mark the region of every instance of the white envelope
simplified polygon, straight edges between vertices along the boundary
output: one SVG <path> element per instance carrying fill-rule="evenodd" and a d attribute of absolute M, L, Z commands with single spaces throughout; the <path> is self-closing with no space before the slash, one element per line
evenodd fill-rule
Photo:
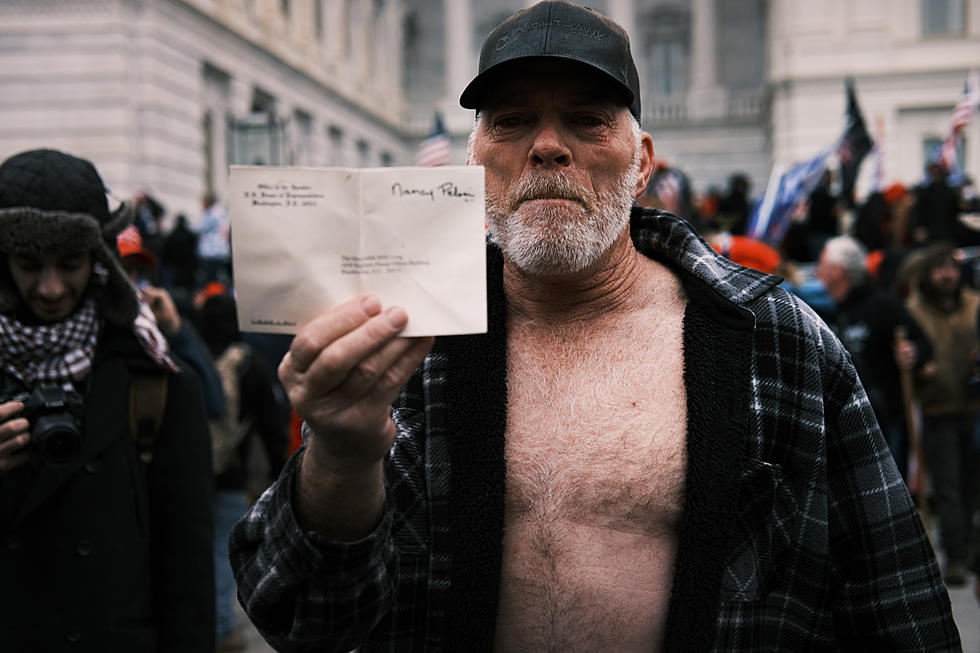
<path fill-rule="evenodd" d="M 486 332 L 486 311 L 484 173 L 482 166 L 464 166 L 356 169 L 231 166 L 229 196 L 234 278 L 240 330 L 245 331 L 292 334 L 323 312 L 363 293 L 374 293 L 384 306 L 403 306 L 410 318 L 404 336 L 450 335 Z"/>

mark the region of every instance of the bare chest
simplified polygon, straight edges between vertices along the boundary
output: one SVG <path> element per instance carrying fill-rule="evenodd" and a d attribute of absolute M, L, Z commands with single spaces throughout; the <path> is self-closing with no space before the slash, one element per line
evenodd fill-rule
<path fill-rule="evenodd" d="M 652 650 L 662 637 L 676 545 L 676 531 L 683 505 L 686 439 L 686 398 L 683 378 L 682 309 L 675 314 L 658 316 L 646 330 L 642 321 L 613 330 L 548 341 L 537 334 L 511 334 L 508 366 L 507 482 L 504 556 L 497 650 L 525 650 L 529 644 L 540 650 Z"/>

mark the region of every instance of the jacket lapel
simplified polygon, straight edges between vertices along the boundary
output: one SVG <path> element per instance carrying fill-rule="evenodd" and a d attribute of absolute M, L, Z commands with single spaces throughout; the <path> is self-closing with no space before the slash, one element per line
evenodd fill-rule
<path fill-rule="evenodd" d="M 452 555 L 447 624 L 446 650 L 491 651 L 493 646 L 501 573 L 505 488 L 504 433 L 506 421 L 506 312 L 502 284 L 502 258 L 497 247 L 490 247 L 488 253 L 488 334 L 447 338 L 441 343 L 448 362 L 445 405 L 451 469 L 450 514 Z"/>
<path fill-rule="evenodd" d="M 687 277 L 686 286 L 690 299 L 684 321 L 685 377 L 688 417 L 686 489 L 685 504 L 678 537 L 677 557 L 668 613 L 664 651 L 690 652 L 711 650 L 716 626 L 726 556 L 730 550 L 741 477 L 749 442 L 749 400 L 753 315 L 721 298 L 697 279 Z"/>

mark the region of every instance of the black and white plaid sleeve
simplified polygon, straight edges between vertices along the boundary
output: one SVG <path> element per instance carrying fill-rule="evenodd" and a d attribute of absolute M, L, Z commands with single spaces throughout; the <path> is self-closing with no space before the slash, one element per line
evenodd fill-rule
<path fill-rule="evenodd" d="M 356 542 L 332 542 L 312 532 L 302 532 L 292 509 L 292 497 L 303 448 L 288 462 L 276 484 L 266 491 L 232 532 L 229 549 L 243 608 L 264 637 L 279 651 L 350 651 L 359 647 L 361 651 L 405 651 L 416 647 L 415 638 L 425 631 L 429 555 L 426 474 L 432 466 L 423 464 L 425 413 L 415 404 L 422 401 L 421 372 L 403 391 L 392 413 L 399 433 L 385 463 L 386 501 L 382 521 L 372 534 Z"/>
<path fill-rule="evenodd" d="M 827 442 L 827 474 L 830 565 L 830 586 L 837 590 L 833 596 L 836 640 L 871 650 L 906 651 L 959 651 L 959 634 L 951 616 L 950 601 L 941 577 L 933 549 L 905 484 L 882 437 L 869 402 L 852 366 L 847 365 L 830 391 L 828 402 L 829 424 Z"/>
<path fill-rule="evenodd" d="M 392 597 L 394 579 L 397 574 L 397 554 L 389 537 L 391 514 L 387 507 L 381 523 L 371 534 L 359 541 L 347 543 L 331 542 L 311 532 L 303 532 L 296 521 L 290 504 L 295 478 L 302 455 L 301 450 L 287 464 L 278 482 L 264 494 L 233 530 L 229 548 L 238 586 L 239 598 L 250 618 L 270 644 L 280 651 L 348 651 L 354 649 L 385 614 Z"/>
<path fill-rule="evenodd" d="M 717 651 L 851 650 L 884 651 L 960 651 L 959 637 L 932 548 L 907 489 L 885 444 L 868 400 L 846 351 L 829 329 L 802 304 L 776 292 L 755 307 L 757 319 L 753 405 L 761 438 L 753 453 L 759 460 L 755 474 L 772 482 L 755 484 L 770 490 L 742 508 L 746 522 L 765 526 L 732 554 L 726 582 L 730 587 L 718 617 Z"/>

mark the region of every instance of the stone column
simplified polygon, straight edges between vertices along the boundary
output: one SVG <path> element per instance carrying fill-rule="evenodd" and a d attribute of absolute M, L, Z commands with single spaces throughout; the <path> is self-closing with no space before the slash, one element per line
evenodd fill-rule
<path fill-rule="evenodd" d="M 308 48 L 316 41 L 316 27 L 315 23 L 316 15 L 314 3 L 321 0 L 292 0 L 291 13 L 289 17 L 291 38 L 304 50 Z"/>
<path fill-rule="evenodd" d="M 689 107 L 689 114 L 696 119 L 722 118 L 725 112 L 725 91 L 718 83 L 717 74 L 717 58 L 716 11 L 715 0 L 692 0 L 691 82 L 691 87 L 688 95 Z"/>
<path fill-rule="evenodd" d="M 473 21 L 470 0 L 444 0 L 445 12 L 444 35 L 445 33 L 446 85 L 447 96 L 444 100 L 444 114 L 447 130 L 457 133 L 469 131 L 472 125 L 472 117 L 469 111 L 461 108 L 458 103 L 459 95 L 475 74 L 478 64 L 478 51 L 474 47 L 472 35 L 473 31 Z"/>
<path fill-rule="evenodd" d="M 381 37 L 384 41 L 384 47 L 379 50 L 379 62 L 382 73 L 379 77 L 381 81 L 380 90 L 392 97 L 402 98 L 401 79 L 401 55 L 403 48 L 401 24 L 404 18 L 404 10 L 401 1 L 388 0 L 383 9 L 381 20 Z"/>
<path fill-rule="evenodd" d="M 322 0 L 324 4 L 324 26 L 323 43 L 326 60 L 330 66 L 340 66 L 344 58 L 344 45 L 350 25 L 347 17 L 345 0 Z"/>
<path fill-rule="evenodd" d="M 640 36 L 637 31 L 635 5 L 634 0 L 609 0 L 607 4 L 607 15 L 621 26 L 626 31 L 629 38 L 634 61 L 640 82 L 641 96 L 646 85 L 646 77 L 645 58 L 639 48 L 641 44 Z M 645 104 L 641 97 L 641 106 Z"/>
<path fill-rule="evenodd" d="M 369 48 L 373 47 L 369 34 L 369 30 L 373 11 L 372 7 L 373 3 L 356 2 L 348 4 L 350 15 L 348 16 L 349 24 L 350 53 L 349 80 L 354 86 L 363 86 L 371 84 L 368 80 L 372 72 L 370 68 L 370 55 Z"/>

